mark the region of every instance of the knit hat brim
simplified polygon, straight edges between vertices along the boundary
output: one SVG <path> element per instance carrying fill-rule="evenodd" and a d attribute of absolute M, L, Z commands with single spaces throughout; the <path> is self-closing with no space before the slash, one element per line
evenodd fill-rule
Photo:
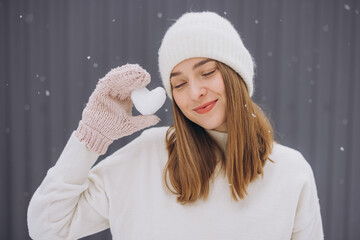
<path fill-rule="evenodd" d="M 158 53 L 159 59 L 159 69 L 163 84 L 169 97 L 172 98 L 170 79 L 171 72 L 176 65 L 189 58 L 200 57 L 210 58 L 221 62 L 227 65 L 237 72 L 242 77 L 246 84 L 250 96 L 252 96 L 254 89 L 253 85 L 254 63 L 249 51 L 245 47 L 239 35 L 233 26 L 228 20 L 213 12 L 192 12 L 183 14 L 168 30 L 163 39 Z"/>

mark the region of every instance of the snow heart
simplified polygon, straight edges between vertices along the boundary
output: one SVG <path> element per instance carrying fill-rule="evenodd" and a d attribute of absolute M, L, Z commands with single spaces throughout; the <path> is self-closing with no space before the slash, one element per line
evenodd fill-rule
<path fill-rule="evenodd" d="M 143 115 L 151 115 L 153 114 L 162 107 L 166 99 L 166 95 L 165 91 L 162 87 L 158 87 L 150 91 L 146 88 L 142 88 L 133 90 L 131 94 L 131 98 L 133 102 L 136 109 Z"/>

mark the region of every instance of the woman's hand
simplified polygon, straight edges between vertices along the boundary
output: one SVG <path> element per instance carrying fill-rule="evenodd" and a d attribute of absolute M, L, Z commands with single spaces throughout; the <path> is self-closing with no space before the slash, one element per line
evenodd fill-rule
<path fill-rule="evenodd" d="M 144 128 L 157 124 L 160 120 L 156 115 L 144 116 L 131 116 L 132 102 L 130 96 L 134 89 L 145 87 L 150 81 L 150 76 L 148 72 L 136 64 L 127 64 L 113 69 L 100 79 L 85 108 L 83 111 L 81 120 L 75 134 L 80 141 L 84 142 L 89 149 L 103 155 L 111 143 L 115 140 L 133 133 Z"/>

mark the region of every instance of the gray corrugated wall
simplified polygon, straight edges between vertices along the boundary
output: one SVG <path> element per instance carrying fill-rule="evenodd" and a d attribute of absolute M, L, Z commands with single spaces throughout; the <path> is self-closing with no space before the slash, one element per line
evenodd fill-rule
<path fill-rule="evenodd" d="M 360 1 L 296 0 L 230 1 L 169 1 L 163 0 L 93 1 L 60 1 L 0 0 L 0 144 L 1 150 L 0 187 L 0 239 L 27 239 L 26 212 L 29 199 L 46 174 L 47 169 L 55 163 L 70 134 L 77 126 L 82 110 L 98 79 L 106 74 L 110 69 L 128 62 L 138 63 L 150 72 L 153 78 L 150 89 L 160 85 L 157 63 L 157 51 L 166 28 L 185 11 L 213 10 L 230 19 L 238 30 L 257 62 L 255 100 L 264 108 L 274 123 L 278 139 L 282 143 L 300 150 L 312 166 L 316 178 L 326 239 L 360 239 L 360 190 L 358 184 L 360 180 L 359 145 L 360 127 Z M 165 106 L 158 113 L 162 120 L 160 125 L 171 124 L 171 106 L 168 100 Z M 112 152 L 139 134 L 113 143 L 108 152 Z M 112 239 L 107 231 L 86 239 Z"/>

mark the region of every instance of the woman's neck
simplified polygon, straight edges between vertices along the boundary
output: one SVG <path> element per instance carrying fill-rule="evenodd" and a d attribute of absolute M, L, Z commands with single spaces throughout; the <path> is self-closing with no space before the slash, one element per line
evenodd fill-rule
<path fill-rule="evenodd" d="M 226 149 L 228 133 L 224 132 L 220 132 L 215 130 L 206 130 L 209 135 L 218 143 L 222 150 L 226 153 Z"/>

